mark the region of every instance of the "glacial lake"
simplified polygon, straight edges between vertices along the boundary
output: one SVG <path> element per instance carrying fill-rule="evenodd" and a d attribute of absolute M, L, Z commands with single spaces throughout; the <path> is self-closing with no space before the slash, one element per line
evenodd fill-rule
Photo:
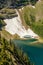
<path fill-rule="evenodd" d="M 36 40 L 28 40 L 28 39 L 27 40 L 14 40 L 14 43 L 20 48 L 23 50 L 24 53 L 26 53 L 29 56 L 32 63 L 34 63 L 35 65 L 43 65 L 43 44 L 40 44 L 40 46 L 34 46 L 34 45 L 31 46 L 30 44 Z M 40 46 L 42 46 L 40 47 Z"/>

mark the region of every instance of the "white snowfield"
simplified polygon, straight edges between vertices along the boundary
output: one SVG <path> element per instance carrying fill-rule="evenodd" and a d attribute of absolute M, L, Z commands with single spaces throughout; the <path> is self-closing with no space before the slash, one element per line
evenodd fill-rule
<path fill-rule="evenodd" d="M 27 30 L 25 28 L 22 24 L 22 22 L 20 18 L 20 16 L 17 10 L 16 11 L 18 15 L 18 16 L 11 19 L 6 19 L 4 20 L 7 25 L 5 26 L 5 30 L 9 32 L 10 34 L 15 35 L 13 34 L 17 34 L 21 37 L 19 38 L 25 38 L 23 37 L 27 35 L 33 38 L 38 37 L 38 35 L 33 32 L 30 28 Z"/>

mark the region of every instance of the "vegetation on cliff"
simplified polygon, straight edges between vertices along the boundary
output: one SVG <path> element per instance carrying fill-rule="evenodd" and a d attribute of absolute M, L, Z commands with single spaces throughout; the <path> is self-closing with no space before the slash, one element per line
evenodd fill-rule
<path fill-rule="evenodd" d="M 7 24 L 2 20 L 0 20 L 0 31 L 2 28 L 3 27 Z"/>
<path fill-rule="evenodd" d="M 12 6 L 17 7 L 23 5 L 30 4 L 30 2 L 33 6 L 38 0 L 0 0 L 0 9 L 4 7 L 8 7 Z"/>
<path fill-rule="evenodd" d="M 15 9 L 5 8 L 4 8 L 0 10 L 0 19 L 12 18 L 17 16 Z"/>
<path fill-rule="evenodd" d="M 32 63 L 30 63 L 30 60 L 25 53 L 24 53 L 19 49 L 14 45 L 16 44 L 13 44 L 13 43 L 10 38 L 10 41 L 7 41 L 5 38 L 1 37 L 1 34 L 0 36 L 0 65 L 32 65 Z"/>
<path fill-rule="evenodd" d="M 35 8 L 31 7 L 33 6 L 28 6 L 24 7 L 23 12 L 22 10 L 23 14 L 26 24 L 30 26 L 32 28 L 30 29 L 34 29 L 32 30 L 39 35 L 41 37 L 43 37 L 43 1 L 36 3 Z"/>

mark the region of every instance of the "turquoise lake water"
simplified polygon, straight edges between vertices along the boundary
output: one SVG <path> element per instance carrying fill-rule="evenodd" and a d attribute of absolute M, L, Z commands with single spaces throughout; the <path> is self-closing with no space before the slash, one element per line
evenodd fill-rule
<path fill-rule="evenodd" d="M 40 45 L 41 47 L 35 46 L 28 45 L 31 43 L 29 42 L 34 42 L 36 40 L 32 41 L 34 40 L 14 40 L 15 44 L 20 48 L 22 48 L 23 52 L 27 53 L 27 54 L 30 58 L 31 61 L 36 65 L 43 65 L 43 48 L 43 43 L 42 45 L 40 43 Z"/>

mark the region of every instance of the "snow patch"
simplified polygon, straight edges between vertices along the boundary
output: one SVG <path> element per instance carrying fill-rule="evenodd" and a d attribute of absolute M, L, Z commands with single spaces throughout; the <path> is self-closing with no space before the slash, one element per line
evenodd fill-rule
<path fill-rule="evenodd" d="M 5 26 L 5 30 L 9 32 L 10 34 L 15 35 L 13 34 L 17 34 L 21 37 L 19 38 L 22 38 L 26 35 L 28 35 L 32 37 L 32 38 L 37 37 L 39 36 L 33 32 L 30 28 L 27 30 L 25 28 L 22 24 L 22 22 L 19 15 L 18 11 L 16 9 L 16 11 L 18 15 L 18 16 L 11 19 L 6 19 L 4 20 L 7 25 Z"/>

